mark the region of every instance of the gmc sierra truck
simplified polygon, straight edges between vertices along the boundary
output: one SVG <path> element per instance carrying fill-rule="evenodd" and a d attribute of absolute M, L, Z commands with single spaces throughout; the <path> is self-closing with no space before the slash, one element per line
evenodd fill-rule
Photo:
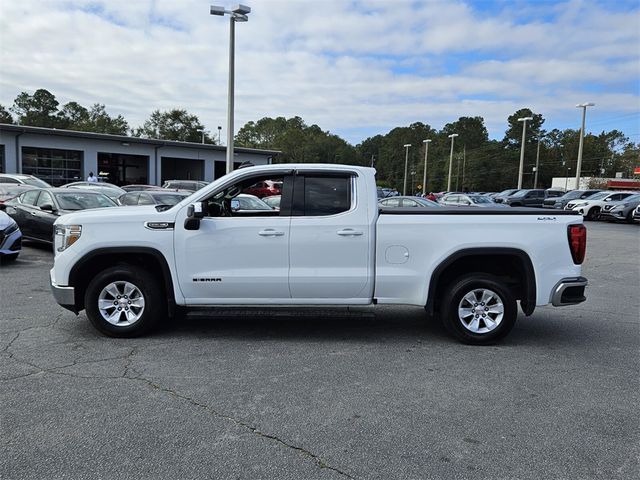
<path fill-rule="evenodd" d="M 580 215 L 570 211 L 549 211 L 526 208 L 495 209 L 451 208 L 379 208 L 374 169 L 354 166 L 314 164 L 282 164 L 238 169 L 198 191 L 175 206 L 141 206 L 85 211 L 62 216 L 55 222 L 55 261 L 49 277 L 56 302 L 77 314 L 84 309 L 93 326 L 107 336 L 128 337 L 144 334 L 164 319 L 194 307 L 265 305 L 349 305 L 398 304 L 424 306 L 429 314 L 438 316 L 452 335 L 466 343 L 487 345 L 505 336 L 513 328 L 519 305 L 525 315 L 531 315 L 537 305 L 563 306 L 583 302 L 587 280 L 580 274 L 586 246 L 586 231 Z M 280 210 L 240 210 L 233 198 L 259 183 L 268 181 L 282 183 Z"/>

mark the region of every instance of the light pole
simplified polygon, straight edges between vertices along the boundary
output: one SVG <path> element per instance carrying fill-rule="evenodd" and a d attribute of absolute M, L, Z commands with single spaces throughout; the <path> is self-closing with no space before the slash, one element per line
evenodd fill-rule
<path fill-rule="evenodd" d="M 522 188 L 522 184 L 524 164 L 525 137 L 526 135 L 526 122 L 533 120 L 533 117 L 523 117 L 516 120 L 523 123 L 523 129 L 521 145 L 520 161 L 519 170 L 518 180 L 518 184 L 517 188 L 520 189 Z"/>
<path fill-rule="evenodd" d="M 430 139 L 426 139 L 422 141 L 425 146 L 425 149 L 424 168 L 422 188 L 423 192 L 422 192 L 424 197 L 427 191 L 426 184 L 427 186 L 427 167 L 428 147 L 432 140 Z"/>
<path fill-rule="evenodd" d="M 588 102 L 576 105 L 576 108 L 583 108 L 582 117 L 582 125 L 580 133 L 579 149 L 576 170 L 576 189 L 580 189 L 581 166 L 582 162 L 583 146 L 585 127 L 586 111 L 587 107 L 591 106 L 595 106 L 595 103 Z"/>
<path fill-rule="evenodd" d="M 232 10 L 228 10 L 221 6 L 210 6 L 210 15 L 224 16 L 226 14 L 230 15 L 230 34 L 229 57 L 228 99 L 227 129 L 226 168 L 226 174 L 230 173 L 233 169 L 234 149 L 234 68 L 235 46 L 235 23 L 248 21 L 248 15 L 251 11 L 250 7 L 243 5 L 238 5 Z"/>
<path fill-rule="evenodd" d="M 411 144 L 405 144 L 404 147 L 406 149 L 405 162 L 404 176 L 403 193 L 406 197 L 407 185 L 407 181 L 408 163 L 408 159 L 409 149 L 411 146 Z"/>
<path fill-rule="evenodd" d="M 448 136 L 448 138 L 451 138 L 451 145 L 450 156 L 449 169 L 448 176 L 447 191 L 451 191 L 451 183 L 452 167 L 452 163 L 454 144 L 454 139 L 459 135 L 454 133 Z"/>
<path fill-rule="evenodd" d="M 203 127 L 202 127 L 195 129 L 199 132 L 201 132 L 202 138 L 201 143 L 204 144 L 205 142 L 205 131 Z"/>
<path fill-rule="evenodd" d="M 221 134 L 222 126 L 218 126 L 217 129 L 218 127 L 218 145 L 221 145 Z"/>

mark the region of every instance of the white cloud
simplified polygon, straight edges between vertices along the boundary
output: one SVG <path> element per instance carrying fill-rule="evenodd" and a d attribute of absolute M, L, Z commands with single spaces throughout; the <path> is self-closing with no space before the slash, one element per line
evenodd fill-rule
<path fill-rule="evenodd" d="M 605 4 L 575 1 L 542 7 L 532 1 L 519 10 L 509 3 L 496 14 L 459 2 L 253 1 L 249 23 L 236 24 L 236 127 L 263 116 L 298 115 L 335 133 L 371 130 L 372 134 L 420 120 L 438 128 L 462 115 L 483 115 L 492 135 L 501 138 L 508 115 L 520 107 L 531 106 L 561 127 L 575 126 L 573 104 L 587 99 L 596 102 L 601 115 L 613 117 L 639 111 L 640 41 L 637 6 L 610 12 Z M 152 110 L 182 107 L 198 115 L 211 131 L 225 124 L 228 57 L 228 20 L 208 15 L 209 0 L 124 1 L 120 0 L 47 2 L 24 0 L 0 2 L 0 103 L 8 107 L 19 92 L 47 88 L 63 103 L 74 100 L 83 104 L 104 103 L 112 114 L 123 114 L 133 127 L 141 124 Z M 363 138 L 349 137 L 355 143 Z"/>

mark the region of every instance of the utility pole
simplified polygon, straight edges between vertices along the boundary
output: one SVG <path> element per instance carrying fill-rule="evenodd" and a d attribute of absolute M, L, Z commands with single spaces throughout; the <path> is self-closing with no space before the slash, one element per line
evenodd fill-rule
<path fill-rule="evenodd" d="M 424 139 L 423 142 L 425 146 L 424 170 L 423 179 L 423 187 L 422 185 L 423 196 L 425 196 L 427 192 L 427 163 L 428 149 L 429 143 L 433 140 L 429 139 Z"/>
<path fill-rule="evenodd" d="M 456 183 L 456 191 L 459 191 L 459 187 L 460 171 L 460 158 L 458 154 L 457 159 L 457 164 Z"/>
<path fill-rule="evenodd" d="M 536 157 L 536 163 L 534 179 L 534 184 L 533 188 L 536 189 L 537 187 L 538 175 L 539 165 L 540 145 L 540 132 L 538 132 L 537 150 Z"/>
<path fill-rule="evenodd" d="M 408 163 L 408 159 L 409 149 L 411 146 L 411 144 L 405 144 L 404 147 L 406 150 L 405 162 L 404 177 L 403 191 L 403 195 L 406 196 L 407 188 L 407 183 Z"/>
<path fill-rule="evenodd" d="M 449 163 L 448 181 L 447 184 L 447 191 L 451 191 L 451 187 L 452 165 L 453 155 L 454 143 L 454 139 L 459 135 L 454 133 L 448 136 L 451 140 L 450 160 Z"/>
<path fill-rule="evenodd" d="M 463 160 L 462 179 L 462 185 L 464 191 L 465 185 L 465 178 L 466 158 L 466 144 L 464 144 L 463 147 Z"/>
<path fill-rule="evenodd" d="M 585 133 L 585 127 L 586 111 L 587 107 L 596 105 L 593 103 L 590 102 L 576 105 L 576 108 L 583 108 L 582 117 L 582 124 L 580 132 L 580 136 L 578 156 L 577 162 L 576 173 L 576 189 L 580 189 L 580 182 L 582 162 L 583 146 L 584 137 Z"/>
<path fill-rule="evenodd" d="M 524 168 L 525 140 L 526 142 L 526 125 L 527 121 L 533 120 L 533 117 L 524 117 L 516 119 L 519 122 L 523 122 L 523 127 L 521 145 L 520 161 L 518 179 L 518 183 L 517 188 L 522 190 L 522 184 Z"/>

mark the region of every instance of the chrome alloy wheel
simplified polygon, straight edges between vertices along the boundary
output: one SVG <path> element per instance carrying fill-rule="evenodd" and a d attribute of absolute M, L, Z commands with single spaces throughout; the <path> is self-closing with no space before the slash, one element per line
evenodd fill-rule
<path fill-rule="evenodd" d="M 490 332 L 499 326 L 503 319 L 504 315 L 504 305 L 502 300 L 494 291 L 483 288 L 478 288 L 471 291 L 462 297 L 458 307 L 458 316 L 460 321 L 465 328 L 471 332 L 477 334 L 484 334 Z"/>
<path fill-rule="evenodd" d="M 124 281 L 115 281 L 105 286 L 100 293 L 98 301 L 98 307 L 101 314 L 104 319 L 111 324 L 119 327 L 131 325 L 138 321 L 144 312 L 145 304 L 145 300 L 139 288 L 130 282 Z"/>

